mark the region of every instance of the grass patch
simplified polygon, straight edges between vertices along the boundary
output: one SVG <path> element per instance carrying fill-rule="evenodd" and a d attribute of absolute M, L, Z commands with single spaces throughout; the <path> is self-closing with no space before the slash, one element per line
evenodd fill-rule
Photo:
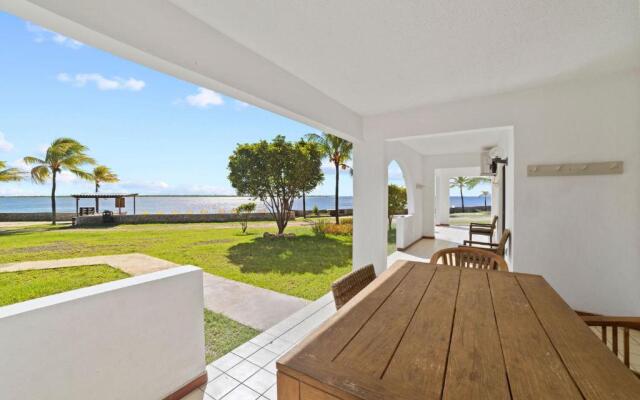
<path fill-rule="evenodd" d="M 228 318 L 221 314 L 213 312 L 204 308 L 205 342 L 206 363 L 208 364 L 224 355 L 236 347 L 251 339 L 261 332 Z"/>
<path fill-rule="evenodd" d="M 14 228 L 0 232 L 0 263 L 118 254 L 137 252 L 164 259 L 179 264 L 193 264 L 212 274 L 287 294 L 311 300 L 315 300 L 330 290 L 331 283 L 351 270 L 351 257 L 352 237 L 345 235 L 333 235 L 317 236 L 312 233 L 310 226 L 290 226 L 285 232 L 297 234 L 295 238 L 263 239 L 261 234 L 266 230 L 275 232 L 275 223 L 253 227 L 250 222 L 248 234 L 241 234 L 239 227 L 215 223 L 200 224 L 156 224 L 76 229 L 48 226 Z"/>
<path fill-rule="evenodd" d="M 471 222 L 478 223 L 491 223 L 491 212 L 475 212 L 473 213 L 451 213 L 449 217 L 449 224 L 453 226 L 468 226 Z"/>
<path fill-rule="evenodd" d="M 0 306 L 11 304 L 89 286 L 130 277 L 126 273 L 106 265 L 92 265 L 90 266 L 70 267 L 51 269 L 21 271 L 0 273 Z"/>

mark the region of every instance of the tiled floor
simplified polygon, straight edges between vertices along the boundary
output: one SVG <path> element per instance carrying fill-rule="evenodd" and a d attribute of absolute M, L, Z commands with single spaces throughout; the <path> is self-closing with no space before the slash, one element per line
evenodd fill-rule
<path fill-rule="evenodd" d="M 328 294 L 297 312 L 276 325 L 235 349 L 231 352 L 207 366 L 209 383 L 192 393 L 184 399 L 191 400 L 248 400 L 263 399 L 276 400 L 276 360 L 328 318 L 336 312 L 332 294 Z"/>

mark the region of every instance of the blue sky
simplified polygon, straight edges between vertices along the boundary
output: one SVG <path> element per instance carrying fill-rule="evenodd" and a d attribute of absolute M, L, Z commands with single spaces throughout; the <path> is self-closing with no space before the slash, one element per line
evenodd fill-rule
<path fill-rule="evenodd" d="M 310 132 L 318 132 L 314 128 L 109 54 L 6 13 L 0 13 L 0 159 L 15 167 L 26 168 L 20 160 L 27 155 L 41 157 L 48 144 L 58 137 L 71 137 L 90 147 L 90 154 L 101 164 L 109 166 L 119 175 L 121 183 L 103 186 L 105 191 L 129 191 L 147 194 L 235 194 L 227 179 L 227 160 L 237 143 L 253 142 L 283 134 L 290 140 L 295 140 Z M 50 185 L 36 185 L 28 180 L 18 183 L 6 183 L 0 186 L 0 195 L 49 195 Z M 92 185 L 66 173 L 61 176 L 57 194 L 91 191 Z M 325 182 L 311 194 L 333 194 L 335 175 L 332 166 L 324 162 Z M 352 180 L 348 172 L 343 172 L 340 179 L 341 195 L 352 195 Z M 393 162 L 389 168 L 389 182 L 403 184 L 402 175 L 398 165 Z"/>
<path fill-rule="evenodd" d="M 227 180 L 227 160 L 237 143 L 252 142 L 282 134 L 292 141 L 316 130 L 308 126 L 125 60 L 49 31 L 9 14 L 0 13 L 0 158 L 17 167 L 25 155 L 39 156 L 48 143 L 57 137 L 70 136 L 90 147 L 90 154 L 100 162 L 113 168 L 123 182 L 104 189 L 135 191 L 147 194 L 235 194 Z M 16 184 L 3 184 L 0 188 L 0 195 L 47 195 L 50 189 L 48 185 L 36 185 L 28 181 Z M 59 194 L 90 190 L 91 185 L 65 174 L 59 186 Z M 335 175 L 326 167 L 324 184 L 316 189 L 315 194 L 332 194 Z M 341 193 L 352 195 L 352 183 L 348 172 L 341 175 Z"/>

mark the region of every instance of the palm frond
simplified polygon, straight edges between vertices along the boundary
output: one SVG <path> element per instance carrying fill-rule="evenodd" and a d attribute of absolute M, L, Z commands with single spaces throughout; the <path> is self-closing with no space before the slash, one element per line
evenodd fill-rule
<path fill-rule="evenodd" d="M 35 157 L 27 156 L 28 157 L 24 157 L 23 160 L 27 165 L 34 165 L 39 164 L 41 165 L 46 163 L 45 161 L 39 158 Z"/>
<path fill-rule="evenodd" d="M 0 161 L 0 182 L 21 181 L 24 177 L 25 173 L 17 168 L 6 168 L 6 161 Z"/>
<path fill-rule="evenodd" d="M 30 173 L 33 181 L 34 182 L 38 184 L 43 184 L 49 179 L 51 172 L 49 167 L 45 165 L 39 165 L 31 169 Z"/>

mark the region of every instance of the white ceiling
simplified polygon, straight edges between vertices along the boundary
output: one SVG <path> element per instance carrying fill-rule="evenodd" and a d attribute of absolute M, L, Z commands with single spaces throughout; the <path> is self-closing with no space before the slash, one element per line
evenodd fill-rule
<path fill-rule="evenodd" d="M 369 115 L 415 107 L 427 104 L 521 89 L 553 81 L 640 66 L 640 25 L 638 21 L 639 0 L 425 0 L 421 1 L 357 0 L 302 1 L 298 0 L 170 0 L 176 5 L 225 35 L 284 69 L 360 115 Z"/>
<path fill-rule="evenodd" d="M 452 154 L 452 149 L 455 149 L 455 154 L 475 153 L 479 153 L 506 142 L 506 136 L 513 130 L 509 126 L 502 128 L 496 128 L 436 134 L 397 140 L 423 155 L 435 155 Z"/>

